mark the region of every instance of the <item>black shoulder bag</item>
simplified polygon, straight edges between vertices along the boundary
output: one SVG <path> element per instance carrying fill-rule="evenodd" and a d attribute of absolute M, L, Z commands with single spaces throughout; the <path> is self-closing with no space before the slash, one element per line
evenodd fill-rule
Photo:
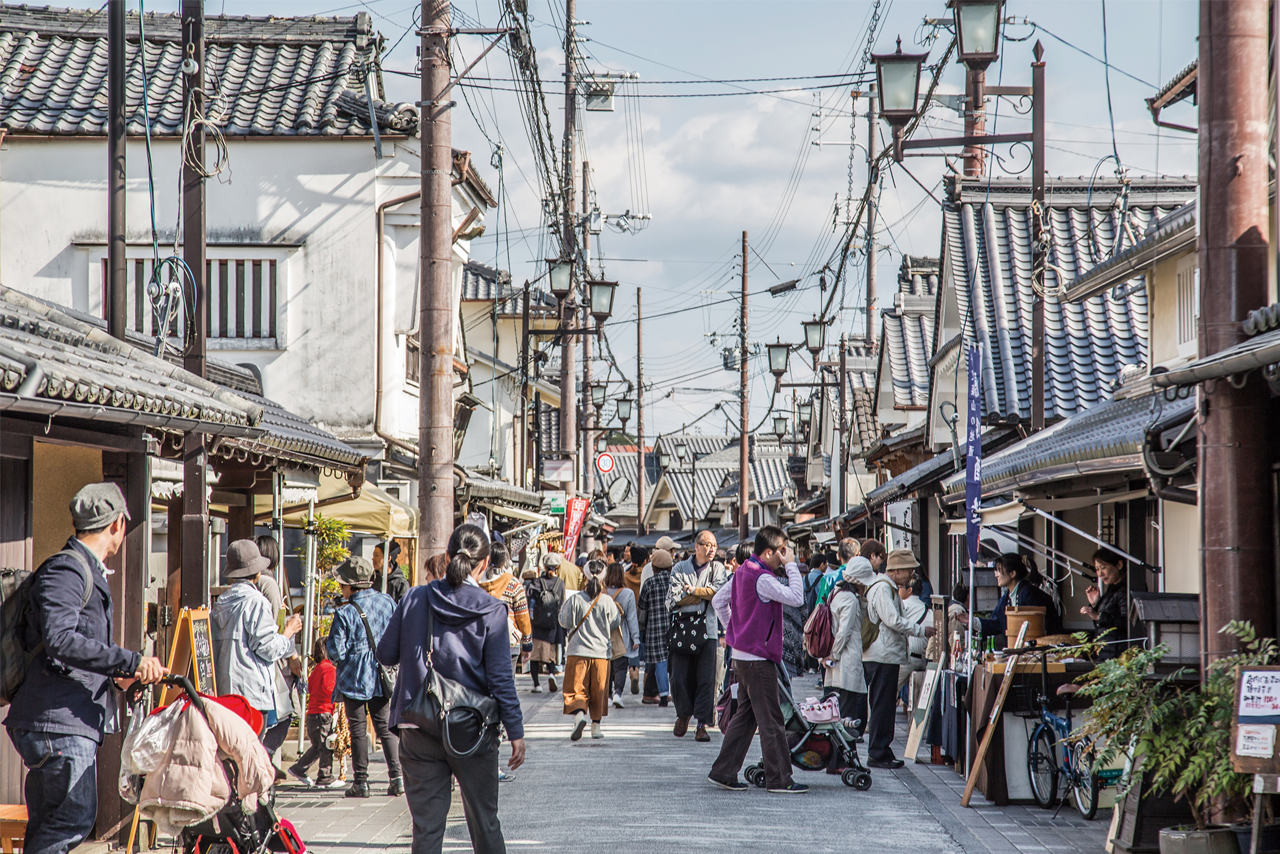
<path fill-rule="evenodd" d="M 376 661 L 376 652 L 377 644 L 374 638 L 368 618 L 363 611 L 354 601 L 348 602 L 357 610 L 363 622 L 370 651 L 375 658 L 382 696 L 390 700 L 394 698 L 394 690 L 398 673 L 398 666 L 388 667 Z"/>
<path fill-rule="evenodd" d="M 498 703 L 493 697 L 476 692 L 457 682 L 441 675 L 434 666 L 433 658 L 434 642 L 433 622 L 434 610 L 428 598 L 427 605 L 427 673 L 420 689 L 401 712 L 403 718 L 439 740 L 448 755 L 457 758 L 468 757 L 494 744 L 499 718 Z"/>

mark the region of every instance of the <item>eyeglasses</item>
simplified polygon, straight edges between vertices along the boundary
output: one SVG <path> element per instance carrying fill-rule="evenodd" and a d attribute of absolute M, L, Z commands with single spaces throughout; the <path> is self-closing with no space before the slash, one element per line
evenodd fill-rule
<path fill-rule="evenodd" d="M 711 542 L 700 542 L 696 544 L 699 548 L 704 548 L 713 549 L 717 547 L 717 543 L 713 541 Z"/>

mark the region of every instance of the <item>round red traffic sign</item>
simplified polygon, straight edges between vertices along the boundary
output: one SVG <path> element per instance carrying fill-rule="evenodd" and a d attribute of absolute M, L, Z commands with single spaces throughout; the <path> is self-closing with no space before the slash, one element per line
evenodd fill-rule
<path fill-rule="evenodd" d="M 600 472 L 606 474 L 612 472 L 615 466 L 615 461 L 612 455 L 606 451 L 598 455 L 596 459 L 596 466 Z"/>

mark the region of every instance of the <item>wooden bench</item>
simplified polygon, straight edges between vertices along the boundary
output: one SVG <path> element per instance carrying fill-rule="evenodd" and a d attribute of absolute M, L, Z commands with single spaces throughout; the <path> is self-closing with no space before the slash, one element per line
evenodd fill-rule
<path fill-rule="evenodd" d="M 28 815 L 26 805 L 0 805 L 0 851 L 4 854 L 12 854 L 23 849 L 23 845 Z"/>

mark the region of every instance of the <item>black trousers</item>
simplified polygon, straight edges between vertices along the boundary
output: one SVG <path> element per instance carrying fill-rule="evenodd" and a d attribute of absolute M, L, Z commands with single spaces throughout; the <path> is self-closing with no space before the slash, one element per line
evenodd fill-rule
<path fill-rule="evenodd" d="M 696 717 L 699 723 L 710 726 L 714 723 L 714 712 L 715 664 L 717 639 L 707 637 L 694 655 L 672 654 L 668 657 L 669 678 L 677 716 L 681 718 Z"/>
<path fill-rule="evenodd" d="M 498 744 L 496 739 L 492 748 L 461 759 L 450 757 L 439 741 L 415 728 L 399 728 L 405 773 L 404 780 L 408 804 L 413 822 L 411 854 L 441 854 L 451 800 L 450 778 L 455 776 L 462 798 L 465 818 L 475 854 L 505 854 L 506 848 L 498 816 Z"/>
<path fill-rule="evenodd" d="M 286 741 L 294 716 L 290 714 L 280 718 L 276 725 L 264 731 L 260 740 L 269 754 L 274 754 Z"/>
<path fill-rule="evenodd" d="M 849 719 L 861 721 L 859 732 L 865 732 L 867 724 L 868 694 L 861 692 L 855 692 L 833 687 L 826 687 L 822 698 L 837 696 L 842 719 Z"/>
<path fill-rule="evenodd" d="M 333 751 L 326 746 L 328 736 L 332 734 L 334 729 L 334 714 L 307 714 L 306 719 L 306 727 L 309 744 L 307 751 L 301 755 L 293 767 L 304 773 L 318 760 L 317 784 L 322 785 L 333 781 Z"/>
<path fill-rule="evenodd" d="M 627 677 L 629 668 L 629 657 L 625 656 L 621 656 L 611 660 L 610 679 L 610 689 L 612 694 L 621 696 L 624 692 Z"/>
<path fill-rule="evenodd" d="M 556 665 L 546 662 L 530 660 L 533 685 L 539 686 L 539 678 L 541 674 L 545 672 L 549 675 L 555 675 L 557 671 Z"/>
<path fill-rule="evenodd" d="M 895 732 L 896 699 L 898 691 L 898 676 L 900 665 L 874 662 L 864 660 L 863 667 L 868 689 L 869 706 L 867 727 L 868 741 L 868 758 L 877 761 L 893 761 L 895 757 L 891 747 Z"/>
<path fill-rule="evenodd" d="M 365 701 L 344 699 L 350 736 L 354 783 L 368 783 L 368 737 L 366 719 L 366 707 L 373 722 L 375 731 L 382 745 L 390 779 L 396 779 L 402 776 L 399 754 L 399 738 L 390 730 L 389 723 L 390 704 L 387 698 L 378 697 Z"/>
<path fill-rule="evenodd" d="M 719 755 L 712 768 L 710 777 L 726 782 L 736 781 L 758 726 L 767 788 L 784 788 L 792 784 L 789 750 L 779 698 L 777 665 L 769 661 L 734 661 L 733 666 L 739 689 L 736 709 L 723 740 Z"/>

